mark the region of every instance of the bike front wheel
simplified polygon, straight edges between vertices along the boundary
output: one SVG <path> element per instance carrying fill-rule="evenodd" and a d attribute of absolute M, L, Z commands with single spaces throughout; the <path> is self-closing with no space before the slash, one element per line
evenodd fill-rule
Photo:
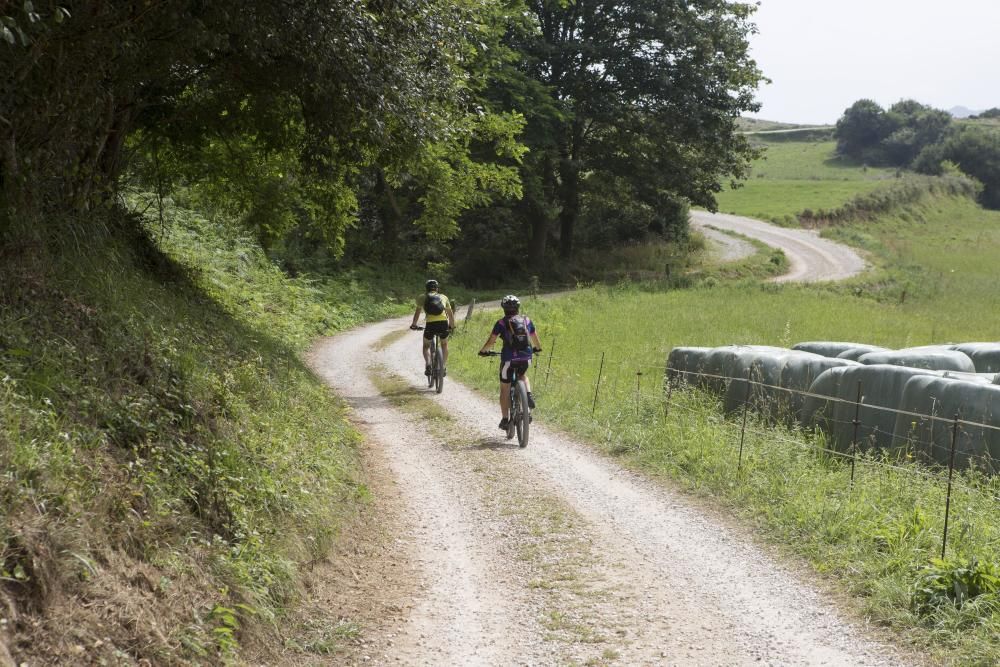
<path fill-rule="evenodd" d="M 434 358 L 434 366 L 432 375 L 434 380 L 435 390 L 438 394 L 442 393 L 444 384 L 444 364 L 442 350 L 438 347 L 435 351 Z"/>
<path fill-rule="evenodd" d="M 528 404 L 527 391 L 523 382 L 518 381 L 514 394 L 514 409 L 512 412 L 514 416 L 515 427 L 518 439 L 519 446 L 522 448 L 526 447 L 528 443 L 531 418 L 530 413 L 530 408 Z"/>

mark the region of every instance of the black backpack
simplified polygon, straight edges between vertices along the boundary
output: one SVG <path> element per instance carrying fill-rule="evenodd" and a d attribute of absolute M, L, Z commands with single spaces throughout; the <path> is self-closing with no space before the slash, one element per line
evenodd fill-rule
<path fill-rule="evenodd" d="M 507 331 L 509 335 L 509 343 L 512 349 L 519 352 L 526 351 L 531 348 L 526 317 L 520 315 L 516 315 L 507 319 Z"/>
<path fill-rule="evenodd" d="M 424 308 L 424 312 L 429 315 L 441 315 L 445 310 L 445 304 L 441 295 L 437 293 L 427 293 L 425 297 Z"/>

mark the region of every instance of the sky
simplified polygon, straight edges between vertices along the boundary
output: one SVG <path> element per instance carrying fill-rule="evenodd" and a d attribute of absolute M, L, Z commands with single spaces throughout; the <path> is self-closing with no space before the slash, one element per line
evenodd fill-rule
<path fill-rule="evenodd" d="M 869 97 L 885 108 L 904 98 L 945 110 L 961 105 L 977 111 L 1000 106 L 1000 0 L 762 0 L 754 20 L 760 33 L 751 37 L 751 55 L 772 83 L 761 85 L 757 96 L 763 108 L 753 116 L 761 119 L 802 124 L 833 124 L 856 100 Z"/>

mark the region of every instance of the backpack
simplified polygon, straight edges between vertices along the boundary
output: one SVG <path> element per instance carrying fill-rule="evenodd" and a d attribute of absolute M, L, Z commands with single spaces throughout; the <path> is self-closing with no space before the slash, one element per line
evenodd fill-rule
<path fill-rule="evenodd" d="M 423 309 L 425 313 L 429 315 L 441 315 L 445 310 L 445 304 L 441 295 L 437 293 L 426 293 Z"/>
<path fill-rule="evenodd" d="M 509 335 L 509 344 L 514 351 L 523 352 L 531 349 L 527 321 L 525 317 L 520 315 L 516 315 L 507 319 L 507 331 Z"/>

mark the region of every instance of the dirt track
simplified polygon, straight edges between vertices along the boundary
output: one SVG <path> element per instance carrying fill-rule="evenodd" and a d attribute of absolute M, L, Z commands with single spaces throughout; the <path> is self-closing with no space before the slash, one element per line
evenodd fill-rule
<path fill-rule="evenodd" d="M 790 268 L 788 273 L 773 279 L 776 282 L 813 282 L 842 280 L 860 274 L 865 268 L 865 261 L 851 248 L 819 237 L 818 231 L 785 228 L 745 217 L 694 210 L 691 214 L 691 225 L 704 229 L 709 227 L 739 233 L 759 240 L 784 252 L 789 262 Z"/>
<path fill-rule="evenodd" d="M 394 481 L 391 491 L 405 510 L 392 558 L 367 560 L 357 566 L 376 571 L 406 562 L 417 582 L 408 590 L 395 590 L 387 573 L 384 586 L 370 585 L 369 598 L 404 612 L 370 622 L 349 661 L 366 664 L 449 665 L 527 665 L 604 664 L 639 665 L 907 665 L 906 658 L 848 620 L 819 592 L 755 545 L 749 535 L 677 493 L 624 470 L 586 446 L 544 427 L 545 405 L 540 405 L 529 448 L 521 450 L 509 443 L 497 428 L 498 406 L 449 380 L 441 397 L 426 392 L 416 334 L 408 334 L 379 350 L 372 345 L 407 325 L 403 319 L 372 325 L 318 343 L 310 358 L 316 370 L 353 406 L 353 417 L 369 439 L 367 445 Z M 400 388 L 387 397 L 374 384 L 391 377 Z M 434 403 L 449 416 L 430 420 Z"/>

